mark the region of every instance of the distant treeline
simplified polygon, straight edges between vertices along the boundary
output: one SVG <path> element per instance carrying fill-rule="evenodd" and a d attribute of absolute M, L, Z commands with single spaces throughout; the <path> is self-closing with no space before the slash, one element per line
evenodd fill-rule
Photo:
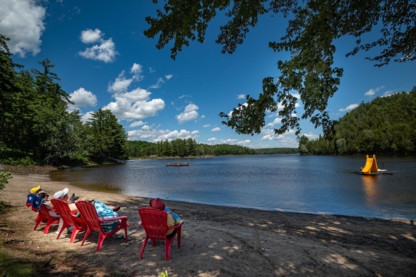
<path fill-rule="evenodd" d="M 261 149 L 255 149 L 256 154 L 299 154 L 299 150 L 296 148 L 265 148 Z"/>
<path fill-rule="evenodd" d="M 404 92 L 384 97 L 379 97 L 368 103 L 362 103 L 356 108 L 341 118 L 337 121 L 329 121 L 324 127 L 324 136 L 316 140 L 310 140 L 305 136 L 299 137 L 299 153 L 306 155 L 310 154 L 317 155 L 335 155 L 368 154 L 379 154 L 412 155 L 416 154 L 416 86 L 409 92 Z"/>
<path fill-rule="evenodd" d="M 153 156 L 162 157 L 173 157 L 177 156 L 181 157 L 198 156 L 202 156 L 237 155 L 253 155 L 257 153 L 254 150 L 247 147 L 234 145 L 225 144 L 209 145 L 201 143 L 197 143 L 194 139 L 189 138 L 187 139 L 178 139 L 170 141 L 166 140 L 155 143 L 143 141 L 127 141 L 127 153 L 129 157 L 149 157 Z"/>

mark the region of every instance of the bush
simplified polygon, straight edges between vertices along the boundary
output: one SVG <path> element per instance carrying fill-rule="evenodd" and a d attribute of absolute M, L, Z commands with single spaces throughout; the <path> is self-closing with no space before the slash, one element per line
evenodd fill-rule
<path fill-rule="evenodd" d="M 10 173 L 11 172 L 0 172 L 0 189 L 1 191 L 4 187 L 6 183 L 7 184 L 8 183 L 8 179 L 11 179 L 12 177 Z"/>
<path fill-rule="evenodd" d="M 38 164 L 29 157 L 27 155 L 26 157 L 20 158 L 8 158 L 0 160 L 0 163 L 7 165 L 16 166 L 34 166 Z"/>
<path fill-rule="evenodd" d="M 6 184 L 8 183 L 8 179 L 11 179 L 12 177 L 10 173 L 8 172 L 0 172 L 0 190 L 3 190 Z M 0 202 L 0 213 L 4 213 L 5 211 L 6 205 L 2 202 Z"/>

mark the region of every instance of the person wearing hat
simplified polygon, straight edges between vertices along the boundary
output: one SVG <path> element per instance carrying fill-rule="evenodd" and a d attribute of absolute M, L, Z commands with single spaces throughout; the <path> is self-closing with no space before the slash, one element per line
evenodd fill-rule
<path fill-rule="evenodd" d="M 72 194 L 71 198 L 68 197 L 69 188 L 65 188 L 64 189 L 56 192 L 53 196 L 54 199 L 58 199 L 63 200 L 63 201 L 68 203 L 68 206 L 73 214 L 77 214 L 78 210 L 75 204 L 75 200 L 79 198 L 80 197 L 75 197 L 75 194 Z M 63 220 L 61 219 L 57 230 L 56 233 L 59 234 L 59 232 L 63 224 Z M 85 224 L 84 220 L 77 216 L 76 220 L 80 222 L 79 223 L 84 225 Z M 68 226 L 68 231 L 71 232 L 73 227 L 74 226 L 70 226 L 69 228 Z"/>
<path fill-rule="evenodd" d="M 26 206 L 28 207 L 32 207 L 32 211 L 33 209 L 33 201 L 37 198 L 36 196 L 39 191 L 41 191 L 41 185 L 34 187 L 30 189 L 28 194 L 27 197 Z M 33 211 L 37 211 L 39 210 L 35 210 Z"/>
<path fill-rule="evenodd" d="M 165 207 L 165 205 L 163 201 L 159 198 L 154 198 L 156 199 L 151 199 L 149 202 L 149 206 L 152 208 L 159 210 L 165 211 L 168 215 L 167 220 L 168 226 L 173 226 L 179 223 L 180 221 L 180 217 L 176 214 L 172 212 L 169 208 Z M 176 229 L 170 229 L 166 234 L 168 238 L 170 238 L 176 234 Z"/>
<path fill-rule="evenodd" d="M 49 196 L 45 191 L 39 190 L 34 196 L 33 194 L 32 206 L 32 210 L 37 211 L 41 210 L 40 209 L 40 205 L 45 204 L 48 200 L 48 196 Z M 53 216 L 55 215 L 50 214 Z"/>

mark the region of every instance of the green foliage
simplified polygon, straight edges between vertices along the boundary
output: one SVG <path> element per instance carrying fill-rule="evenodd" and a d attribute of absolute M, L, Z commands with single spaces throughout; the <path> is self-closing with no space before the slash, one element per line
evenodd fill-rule
<path fill-rule="evenodd" d="M 161 273 L 160 276 L 161 277 L 168 277 L 168 272 L 166 269 L 166 271 Z"/>
<path fill-rule="evenodd" d="M 304 135 L 302 135 L 299 140 L 299 146 L 298 150 L 301 155 L 305 155 L 309 153 L 307 148 L 306 146 L 309 140 L 309 138 Z"/>
<path fill-rule="evenodd" d="M 228 9 L 226 16 L 230 18 L 229 22 L 220 27 L 221 31 L 216 42 L 223 45 L 222 53 L 233 53 L 244 40 L 250 29 L 256 26 L 261 15 L 281 13 L 285 16 L 291 15 L 285 34 L 279 42 L 269 42 L 269 47 L 274 51 L 286 51 L 292 55 L 288 61 L 278 61 L 277 66 L 281 73 L 276 84 L 271 76 L 263 79 L 263 91 L 256 100 L 248 95 L 246 103 L 234 109 L 231 117 L 224 113 L 219 113 L 224 119 L 223 124 L 232 128 L 239 134 L 258 134 L 265 125 L 265 116 L 267 111 L 276 112 L 279 102 L 285 107 L 277 112 L 283 118 L 281 128 L 275 129 L 275 133 L 282 134 L 293 128 L 297 129 L 297 136 L 300 132 L 300 120 L 309 118 L 315 126 L 325 125 L 324 132 L 332 130 L 326 109 L 329 99 L 337 91 L 344 69 L 334 66 L 335 40 L 345 36 L 352 36 L 357 38 L 355 47 L 347 55 L 354 55 L 360 51 L 367 51 L 373 48 L 382 52 L 375 56 L 365 58 L 375 62 L 375 66 L 384 66 L 392 60 L 399 62 L 411 61 L 416 59 L 415 51 L 416 47 L 415 22 L 416 5 L 411 1 L 379 0 L 352 0 L 348 1 L 316 0 L 303 1 L 297 0 L 271 0 L 223 1 L 201 0 L 192 1 L 166 0 L 163 9 L 156 10 L 156 18 L 146 17 L 146 21 L 151 26 L 144 33 L 149 39 L 159 35 L 156 47 L 160 50 L 172 41 L 171 58 L 175 59 L 177 54 L 192 41 L 204 42 L 208 23 L 221 11 Z M 381 26 L 379 37 L 369 43 L 362 41 L 362 37 L 376 26 Z M 296 102 L 299 100 L 303 102 L 304 113 L 300 117 L 296 116 Z M 300 100 L 293 96 L 292 91 L 300 93 Z"/>
<path fill-rule="evenodd" d="M 0 190 L 3 190 L 5 186 L 8 182 L 8 180 L 12 178 L 12 175 L 8 172 L 6 172 L 0 171 Z M 0 201 L 0 214 L 1 214 L 5 213 L 7 205 L 2 201 Z"/>
<path fill-rule="evenodd" d="M 67 93 L 61 87 L 59 83 L 60 79 L 53 71 L 54 66 L 48 58 L 38 63 L 42 69 L 22 70 L 16 73 L 15 68 L 22 67 L 13 63 L 10 52 L 6 45 L 7 38 L 0 34 L 0 159 L 4 164 L 19 165 L 47 164 L 59 166 L 63 162 L 85 164 L 90 158 L 101 160 L 109 158 L 125 158 L 125 151 L 126 135 L 121 125 L 117 123 L 117 118 L 109 111 L 98 111 L 87 125 L 82 124 L 80 113 L 76 111 L 69 113 L 67 110 L 68 104 L 72 104 Z"/>
<path fill-rule="evenodd" d="M 12 178 L 12 174 L 11 176 L 10 172 L 6 172 L 0 171 L 0 190 L 3 190 L 5 186 L 5 184 L 9 183 L 7 182 L 9 181 L 7 180 Z"/>
<path fill-rule="evenodd" d="M 306 146 L 308 153 L 321 155 L 334 154 L 338 154 L 342 155 L 347 154 L 367 153 L 384 154 L 416 154 L 416 90 L 415 87 L 412 91 L 399 93 L 384 97 L 379 97 L 368 103 L 363 103 L 359 106 L 341 118 L 333 127 L 334 132 L 316 140 L 305 141 L 301 139 L 299 143 L 299 147 Z"/>
<path fill-rule="evenodd" d="M 170 141 L 160 141 L 156 143 L 141 141 L 127 141 L 127 152 L 129 157 L 147 157 L 151 156 L 166 157 L 173 157 L 177 156 L 182 157 L 196 156 L 215 155 L 251 155 L 256 154 L 254 150 L 246 147 L 234 145 L 224 144 L 211 145 L 203 144 L 197 144 L 195 140 L 190 138 L 188 139 L 178 139 Z"/>
<path fill-rule="evenodd" d="M 296 148 L 263 148 L 261 149 L 255 149 L 255 153 L 258 154 L 299 154 L 299 150 Z"/>
<path fill-rule="evenodd" d="M 106 160 L 112 158 L 126 158 L 126 146 L 127 136 L 122 125 L 117 122 L 117 119 L 111 111 L 99 109 L 96 113 L 93 114 L 91 119 L 87 122 L 87 132 L 88 150 L 92 157 L 99 160 Z"/>
<path fill-rule="evenodd" d="M 5 159 L 1 159 L 0 162 L 1 163 L 6 165 L 17 166 L 33 166 L 37 164 L 39 164 L 31 159 L 33 158 L 26 156 L 28 157 L 20 158 L 12 158 L 10 157 Z"/>

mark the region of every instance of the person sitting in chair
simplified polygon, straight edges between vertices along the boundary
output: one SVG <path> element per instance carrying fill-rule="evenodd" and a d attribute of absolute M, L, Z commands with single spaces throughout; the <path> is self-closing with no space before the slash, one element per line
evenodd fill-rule
<path fill-rule="evenodd" d="M 156 199 L 151 199 L 149 202 L 149 206 L 152 208 L 164 211 L 168 214 L 167 221 L 169 228 L 170 226 L 174 226 L 179 223 L 180 223 L 180 217 L 176 214 L 172 212 L 169 208 L 165 207 L 165 205 L 163 201 L 159 198 L 154 198 Z M 173 237 L 176 233 L 177 229 L 171 229 L 167 231 L 167 237 L 169 238 Z"/>
<path fill-rule="evenodd" d="M 38 198 L 37 195 L 38 192 L 41 191 L 41 186 L 37 186 L 30 189 L 28 194 L 27 197 L 26 206 L 28 207 L 32 207 L 32 210 L 36 212 L 40 210 L 33 207 L 33 202 Z"/>

